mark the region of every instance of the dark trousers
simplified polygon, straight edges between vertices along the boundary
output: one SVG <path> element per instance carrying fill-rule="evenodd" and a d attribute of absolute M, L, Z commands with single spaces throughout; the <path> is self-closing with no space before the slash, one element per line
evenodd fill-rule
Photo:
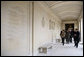
<path fill-rule="evenodd" d="M 70 36 L 70 43 L 72 43 L 72 36 Z"/>
<path fill-rule="evenodd" d="M 66 39 L 66 43 L 69 44 L 69 40 L 71 39 L 67 38 Z"/>
<path fill-rule="evenodd" d="M 74 41 L 76 48 L 78 47 L 79 39 L 78 37 L 74 37 Z"/>
<path fill-rule="evenodd" d="M 62 38 L 62 43 L 64 46 L 64 38 Z"/>

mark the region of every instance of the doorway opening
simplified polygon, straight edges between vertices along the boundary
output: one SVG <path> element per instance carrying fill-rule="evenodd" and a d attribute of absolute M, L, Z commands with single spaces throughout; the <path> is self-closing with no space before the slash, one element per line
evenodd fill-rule
<path fill-rule="evenodd" d="M 72 24 L 65 24 L 65 30 L 67 31 L 69 28 L 74 30 L 74 23 L 70 23 Z"/>

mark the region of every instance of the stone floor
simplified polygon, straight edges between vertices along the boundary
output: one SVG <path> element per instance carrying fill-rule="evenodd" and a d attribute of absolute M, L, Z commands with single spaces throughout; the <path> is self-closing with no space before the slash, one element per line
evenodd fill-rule
<path fill-rule="evenodd" d="M 48 50 L 47 54 L 42 53 L 38 53 L 37 56 L 83 56 L 83 45 L 81 44 L 80 43 L 78 48 L 74 47 L 74 43 L 66 44 L 64 46 L 60 43 L 54 43 L 52 49 L 48 49 Z"/>

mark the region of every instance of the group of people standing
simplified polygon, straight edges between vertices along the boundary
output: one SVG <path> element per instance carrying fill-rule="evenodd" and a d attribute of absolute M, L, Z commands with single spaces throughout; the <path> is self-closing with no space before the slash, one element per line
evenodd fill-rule
<path fill-rule="evenodd" d="M 79 33 L 78 29 L 72 30 L 74 29 L 68 29 L 67 31 L 63 30 L 60 32 L 60 34 L 62 41 L 63 46 L 65 43 L 65 39 L 67 44 L 72 43 L 72 37 L 74 40 L 74 45 L 75 43 L 74 47 L 75 45 L 77 49 L 78 48 L 78 44 L 80 40 L 80 31 Z"/>

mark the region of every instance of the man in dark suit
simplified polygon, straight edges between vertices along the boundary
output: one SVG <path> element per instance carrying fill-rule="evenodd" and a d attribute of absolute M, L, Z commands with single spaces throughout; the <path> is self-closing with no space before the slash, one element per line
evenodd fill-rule
<path fill-rule="evenodd" d="M 78 44 L 80 40 L 80 33 L 77 28 L 76 30 L 75 28 L 74 35 L 74 41 L 76 48 L 78 48 Z"/>

